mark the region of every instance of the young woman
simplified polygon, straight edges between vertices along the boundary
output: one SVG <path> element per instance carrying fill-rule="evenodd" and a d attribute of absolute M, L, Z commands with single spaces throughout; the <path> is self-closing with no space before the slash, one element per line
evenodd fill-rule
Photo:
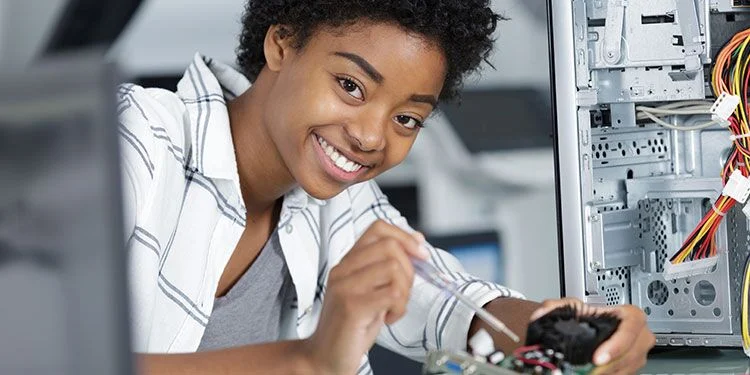
<path fill-rule="evenodd" d="M 427 245 L 390 204 L 371 179 L 402 161 L 437 103 L 454 97 L 463 77 L 477 68 L 490 51 L 498 16 L 490 9 L 488 0 L 288 0 L 248 1 L 238 52 L 239 71 L 197 54 L 174 93 L 124 84 L 119 89 L 125 196 L 135 347 L 144 374 L 256 373 L 261 374 L 370 374 L 366 354 L 374 341 L 417 360 L 435 348 L 463 349 L 470 334 L 483 326 L 466 308 L 414 276 L 410 258 L 425 258 L 456 281 L 463 292 L 501 318 L 516 332 L 523 334 L 531 315 L 574 300 L 548 301 L 542 304 L 523 300 L 521 294 L 467 275 L 450 255 Z M 639 309 L 626 305 L 613 310 L 623 319 L 618 332 L 597 351 L 596 361 L 612 373 L 631 373 L 642 366 L 654 340 Z M 515 345 L 498 333 L 495 343 L 507 351 Z"/>

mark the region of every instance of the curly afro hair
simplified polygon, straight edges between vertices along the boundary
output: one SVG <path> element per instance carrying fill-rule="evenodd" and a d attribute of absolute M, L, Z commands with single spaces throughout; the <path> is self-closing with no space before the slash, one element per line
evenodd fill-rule
<path fill-rule="evenodd" d="M 242 29 L 237 55 L 237 62 L 241 70 L 251 81 L 255 80 L 265 64 L 263 44 L 266 33 L 271 25 L 279 24 L 287 26 L 297 48 L 301 48 L 320 27 L 337 27 L 351 25 L 362 19 L 378 22 L 391 22 L 420 35 L 439 46 L 445 55 L 448 67 L 443 90 L 440 95 L 441 101 L 454 98 L 460 89 L 463 78 L 478 68 L 481 62 L 487 60 L 493 45 L 492 35 L 501 16 L 493 12 L 489 6 L 490 0 L 248 0 L 242 20 Z"/>

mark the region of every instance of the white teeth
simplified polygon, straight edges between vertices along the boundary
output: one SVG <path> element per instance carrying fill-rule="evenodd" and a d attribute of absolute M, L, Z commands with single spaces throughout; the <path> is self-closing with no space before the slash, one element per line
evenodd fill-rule
<path fill-rule="evenodd" d="M 346 157 L 338 153 L 337 150 L 330 145 L 321 137 L 316 137 L 319 143 L 326 154 L 333 162 L 337 167 L 347 172 L 351 173 L 360 170 L 363 166 L 346 158 Z"/>
<path fill-rule="evenodd" d="M 344 165 L 347 163 L 347 159 L 343 156 L 339 156 L 339 157 L 336 162 L 336 164 L 338 167 L 343 169 Z"/>

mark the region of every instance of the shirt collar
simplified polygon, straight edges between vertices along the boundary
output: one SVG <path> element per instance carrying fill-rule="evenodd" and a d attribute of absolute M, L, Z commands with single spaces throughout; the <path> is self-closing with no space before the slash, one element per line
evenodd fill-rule
<path fill-rule="evenodd" d="M 226 103 L 246 91 L 252 85 L 245 76 L 230 66 L 197 53 L 177 87 L 177 95 L 180 96 L 187 109 L 192 150 L 189 160 L 189 166 L 210 178 L 233 180 L 239 189 L 239 182 L 235 151 L 233 144 L 228 112 Z M 314 198 L 299 187 L 289 192 L 285 197 L 285 206 L 292 205 L 292 213 L 304 207 L 309 203 L 316 205 L 325 205 L 325 201 Z"/>
<path fill-rule="evenodd" d="M 239 72 L 227 65 L 203 56 L 197 53 L 177 86 L 177 95 L 181 98 L 187 109 L 191 143 L 192 148 L 189 159 L 189 166 L 206 176 L 212 178 L 234 180 L 238 179 L 235 150 L 233 145 L 228 112 L 226 103 L 242 93 L 250 87 L 250 82 Z"/>

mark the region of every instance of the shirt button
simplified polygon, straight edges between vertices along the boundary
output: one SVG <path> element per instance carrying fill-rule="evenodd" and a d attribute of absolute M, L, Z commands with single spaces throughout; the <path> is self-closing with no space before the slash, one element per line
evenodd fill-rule
<path fill-rule="evenodd" d="M 293 229 L 293 228 L 292 224 L 288 224 L 284 227 L 286 227 L 286 232 L 288 233 L 292 233 Z"/>

